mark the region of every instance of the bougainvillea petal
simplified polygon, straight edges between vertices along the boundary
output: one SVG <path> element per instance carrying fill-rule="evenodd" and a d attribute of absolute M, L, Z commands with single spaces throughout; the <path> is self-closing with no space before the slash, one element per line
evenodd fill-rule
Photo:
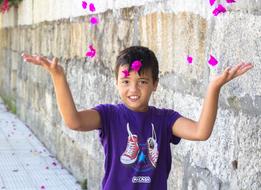
<path fill-rule="evenodd" d="M 89 48 L 92 52 L 96 50 L 95 49 L 94 50 L 93 45 L 90 45 Z"/>
<path fill-rule="evenodd" d="M 86 52 L 86 56 L 89 57 L 93 58 L 96 54 L 96 51 L 93 47 L 93 45 L 89 45 L 89 50 L 90 51 Z"/>
<path fill-rule="evenodd" d="M 90 17 L 92 18 L 90 20 L 91 24 L 96 25 L 94 24 L 98 24 L 99 20 L 98 22 L 98 18 L 94 17 Z"/>
<path fill-rule="evenodd" d="M 193 61 L 193 58 L 191 56 L 187 56 L 187 61 L 190 65 Z"/>
<path fill-rule="evenodd" d="M 93 3 L 92 2 L 89 6 L 89 10 L 92 12 L 96 11 L 95 7 Z"/>
<path fill-rule="evenodd" d="M 86 9 L 87 7 L 87 2 L 83 1 L 82 0 L 82 5 L 83 9 Z"/>
<path fill-rule="evenodd" d="M 128 77 L 130 75 L 128 70 L 126 69 L 122 71 L 123 75 L 124 78 Z"/>
<path fill-rule="evenodd" d="M 212 66 L 214 66 L 218 64 L 218 62 L 214 56 L 210 55 L 210 60 L 209 58 L 208 63 Z"/>
<path fill-rule="evenodd" d="M 142 65 L 141 61 L 137 60 L 136 59 L 133 63 L 132 61 L 131 69 L 132 69 L 137 72 L 138 72 L 140 68 Z"/>
<path fill-rule="evenodd" d="M 214 16 L 218 16 L 218 14 L 223 13 L 227 12 L 226 11 L 226 9 L 223 5 L 219 4 L 218 7 L 213 10 L 213 14 Z"/>
<path fill-rule="evenodd" d="M 213 6 L 213 4 L 214 4 L 216 0 L 209 0 L 211 6 Z"/>
<path fill-rule="evenodd" d="M 237 1 L 233 0 L 226 0 L 227 3 L 235 3 Z"/>

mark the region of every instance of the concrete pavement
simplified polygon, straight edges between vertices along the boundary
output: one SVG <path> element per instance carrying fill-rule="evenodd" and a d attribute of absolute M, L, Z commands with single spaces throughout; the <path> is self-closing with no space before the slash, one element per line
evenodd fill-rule
<path fill-rule="evenodd" d="M 74 177 L 65 169 L 62 166 L 48 151 L 38 139 L 33 134 L 27 126 L 23 123 L 13 114 L 9 112 L 4 105 L 2 100 L 0 97 L 0 190 L 72 190 L 80 190 L 81 188 Z"/>

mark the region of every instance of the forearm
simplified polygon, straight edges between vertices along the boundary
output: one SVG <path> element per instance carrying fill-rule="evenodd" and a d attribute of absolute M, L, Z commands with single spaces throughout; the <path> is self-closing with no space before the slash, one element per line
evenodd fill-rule
<path fill-rule="evenodd" d="M 208 87 L 207 93 L 204 101 L 202 110 L 199 121 L 197 127 L 198 127 L 197 130 L 198 136 L 202 139 L 208 139 L 212 132 L 216 118 L 218 105 L 218 100 L 220 91 L 220 87 L 210 83 L 210 84 Z"/>
<path fill-rule="evenodd" d="M 54 85 L 58 108 L 64 120 L 68 127 L 72 128 L 77 127 L 78 123 L 77 112 L 70 89 L 65 76 L 64 73 L 59 73 L 61 74 L 53 74 L 51 75 Z"/>

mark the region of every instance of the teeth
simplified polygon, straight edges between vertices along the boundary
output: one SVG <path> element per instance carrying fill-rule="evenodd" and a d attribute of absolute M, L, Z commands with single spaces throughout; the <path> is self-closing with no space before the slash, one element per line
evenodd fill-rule
<path fill-rule="evenodd" d="M 136 96 L 130 96 L 129 98 L 133 100 L 136 100 L 140 97 Z"/>

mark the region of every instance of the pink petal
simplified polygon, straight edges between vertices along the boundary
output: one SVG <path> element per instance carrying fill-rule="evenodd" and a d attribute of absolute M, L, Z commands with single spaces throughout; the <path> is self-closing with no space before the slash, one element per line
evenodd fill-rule
<path fill-rule="evenodd" d="M 42 184 L 41 189 L 45 189 L 45 186 L 43 185 Z"/>
<path fill-rule="evenodd" d="M 209 0 L 211 7 L 215 2 L 217 0 Z"/>
<path fill-rule="evenodd" d="M 89 45 L 89 49 L 90 49 L 86 54 L 87 57 L 91 57 L 92 58 L 96 55 L 96 51 L 93 47 L 93 45 Z"/>
<path fill-rule="evenodd" d="M 212 12 L 214 16 L 216 16 L 221 13 L 225 13 L 226 11 L 225 7 L 220 4 L 219 4 L 217 8 L 215 8 L 213 12 Z"/>
<path fill-rule="evenodd" d="M 212 66 L 214 66 L 218 64 L 218 61 L 215 59 L 216 58 L 211 55 L 210 56 L 210 60 L 209 58 L 208 63 Z"/>
<path fill-rule="evenodd" d="M 90 21 L 92 23 L 90 24 L 96 25 L 94 24 L 98 24 L 98 19 L 95 17 L 91 17 Z"/>
<path fill-rule="evenodd" d="M 128 77 L 130 75 L 128 70 L 126 69 L 122 71 L 123 75 L 124 78 Z"/>
<path fill-rule="evenodd" d="M 190 65 L 192 63 L 193 59 L 191 56 L 187 56 L 187 61 Z"/>
<path fill-rule="evenodd" d="M 142 65 L 141 61 L 137 60 L 133 62 L 131 66 L 131 69 L 135 70 L 137 73 Z"/>
<path fill-rule="evenodd" d="M 87 7 L 87 2 L 83 1 L 82 0 L 82 5 L 83 9 L 86 9 Z"/>
<path fill-rule="evenodd" d="M 227 3 L 235 3 L 237 1 L 233 0 L 226 0 Z"/>
<path fill-rule="evenodd" d="M 94 50 L 93 45 L 90 45 L 89 47 L 91 51 L 95 51 L 95 48 Z"/>
<path fill-rule="evenodd" d="M 93 3 L 92 2 L 89 6 L 90 11 L 92 12 L 96 11 L 95 7 Z"/>

